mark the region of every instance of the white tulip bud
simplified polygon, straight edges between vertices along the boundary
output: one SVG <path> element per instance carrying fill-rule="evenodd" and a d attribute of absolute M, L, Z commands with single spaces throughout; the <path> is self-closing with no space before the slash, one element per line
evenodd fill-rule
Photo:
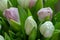
<path fill-rule="evenodd" d="M 43 20 L 47 17 L 49 17 L 50 21 L 52 18 L 52 14 L 53 12 L 51 8 L 49 7 L 45 8 L 43 8 L 39 10 L 37 14 L 38 14 L 38 16 L 39 20 Z"/>
<path fill-rule="evenodd" d="M 4 40 L 4 37 L 0 35 L 0 40 Z"/>
<path fill-rule="evenodd" d="M 0 10 L 3 11 L 6 9 L 7 9 L 8 1 L 9 0 L 0 0 Z"/>
<path fill-rule="evenodd" d="M 30 7 L 30 8 L 34 6 L 36 4 L 37 0 L 17 0 L 20 5 L 21 6 L 25 8 Z"/>
<path fill-rule="evenodd" d="M 11 7 L 10 9 L 6 9 L 3 14 L 9 21 L 11 19 L 17 22 L 21 21 L 19 19 L 19 13 L 17 8 Z"/>
<path fill-rule="evenodd" d="M 34 27 L 37 29 L 37 25 L 33 18 L 31 17 L 33 16 L 30 16 L 26 19 L 25 24 L 25 30 L 27 35 L 29 35 Z"/>
<path fill-rule="evenodd" d="M 53 24 L 51 23 L 53 22 L 47 21 L 45 23 L 40 26 L 40 31 L 42 35 L 46 38 L 50 38 L 52 35 L 54 31 L 54 29 L 55 29 Z"/>

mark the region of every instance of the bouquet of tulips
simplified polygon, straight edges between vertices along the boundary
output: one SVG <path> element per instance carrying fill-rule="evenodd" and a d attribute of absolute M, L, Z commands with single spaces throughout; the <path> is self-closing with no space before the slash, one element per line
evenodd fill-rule
<path fill-rule="evenodd" d="M 0 0 L 0 40 L 60 40 L 60 13 L 57 8 L 58 7 L 57 4 L 59 1 L 60 0 Z"/>

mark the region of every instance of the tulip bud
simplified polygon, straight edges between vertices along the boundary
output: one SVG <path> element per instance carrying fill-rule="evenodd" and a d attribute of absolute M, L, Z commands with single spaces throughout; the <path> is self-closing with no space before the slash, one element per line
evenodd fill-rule
<path fill-rule="evenodd" d="M 19 22 L 19 16 L 18 9 L 16 8 L 11 7 L 13 8 L 7 9 L 5 10 L 3 14 L 9 21 L 11 19 L 17 22 Z"/>
<path fill-rule="evenodd" d="M 52 18 L 52 14 L 53 12 L 51 8 L 49 7 L 45 8 L 43 8 L 39 10 L 37 14 L 38 14 L 38 17 L 40 21 L 46 19 L 44 18 L 49 17 L 49 20 L 53 19 Z"/>
<path fill-rule="evenodd" d="M 7 19 L 9 23 L 14 31 L 19 31 L 20 29 L 20 22 L 18 10 L 19 9 L 15 8 L 11 7 L 13 8 L 7 9 L 5 10 L 3 14 Z"/>
<path fill-rule="evenodd" d="M 37 29 L 37 25 L 33 18 L 31 17 L 33 16 L 29 16 L 26 20 L 25 22 L 25 26 L 26 34 L 29 35 L 34 27 Z"/>
<path fill-rule="evenodd" d="M 54 24 L 53 26 L 52 22 L 48 21 L 46 22 L 40 26 L 40 31 L 42 35 L 46 38 L 50 38 L 52 35 L 54 31 Z"/>
<path fill-rule="evenodd" d="M 0 0 L 0 10 L 3 11 L 6 9 L 7 9 L 8 0 Z"/>
<path fill-rule="evenodd" d="M 0 40 L 4 40 L 4 37 L 0 35 Z"/>
<path fill-rule="evenodd" d="M 29 6 L 30 8 L 34 6 L 36 4 L 37 0 L 30 0 Z"/>
<path fill-rule="evenodd" d="M 30 7 L 30 8 L 34 6 L 36 4 L 37 0 L 17 0 L 20 5 L 21 6 L 25 8 Z"/>

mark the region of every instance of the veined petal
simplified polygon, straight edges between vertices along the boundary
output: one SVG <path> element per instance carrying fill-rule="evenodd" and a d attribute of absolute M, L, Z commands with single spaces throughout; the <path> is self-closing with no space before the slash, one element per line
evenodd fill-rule
<path fill-rule="evenodd" d="M 54 29 L 55 29 L 53 24 L 51 23 L 53 22 L 47 21 L 40 26 L 40 31 L 43 36 L 47 38 L 50 38 L 52 35 L 54 31 Z"/>
<path fill-rule="evenodd" d="M 7 9 L 8 1 L 9 0 L 0 0 L 0 10 L 3 11 L 6 9 Z"/>
<path fill-rule="evenodd" d="M 13 7 L 9 8 L 11 9 L 6 9 L 3 14 L 7 19 L 8 20 L 12 19 L 17 22 L 21 21 L 19 20 L 19 16 L 18 9 Z"/>
<path fill-rule="evenodd" d="M 37 29 L 37 25 L 33 18 L 31 17 L 33 16 L 30 16 L 26 19 L 25 24 L 25 30 L 27 35 L 29 35 L 34 27 Z"/>
<path fill-rule="evenodd" d="M 39 19 L 39 20 L 43 20 L 47 17 L 49 16 L 50 18 L 49 17 L 50 21 L 52 18 L 53 12 L 51 8 L 49 7 L 45 8 L 43 8 L 39 10 L 37 14 Z"/>

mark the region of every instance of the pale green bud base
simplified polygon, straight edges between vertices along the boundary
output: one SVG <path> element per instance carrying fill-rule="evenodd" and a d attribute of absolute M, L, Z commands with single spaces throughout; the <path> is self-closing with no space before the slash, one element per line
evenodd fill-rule
<path fill-rule="evenodd" d="M 9 22 L 11 26 L 14 31 L 20 31 L 20 24 L 15 21 L 11 19 Z"/>
<path fill-rule="evenodd" d="M 37 33 L 37 29 L 34 27 L 32 31 L 29 36 L 29 39 L 27 40 L 36 40 Z"/>

